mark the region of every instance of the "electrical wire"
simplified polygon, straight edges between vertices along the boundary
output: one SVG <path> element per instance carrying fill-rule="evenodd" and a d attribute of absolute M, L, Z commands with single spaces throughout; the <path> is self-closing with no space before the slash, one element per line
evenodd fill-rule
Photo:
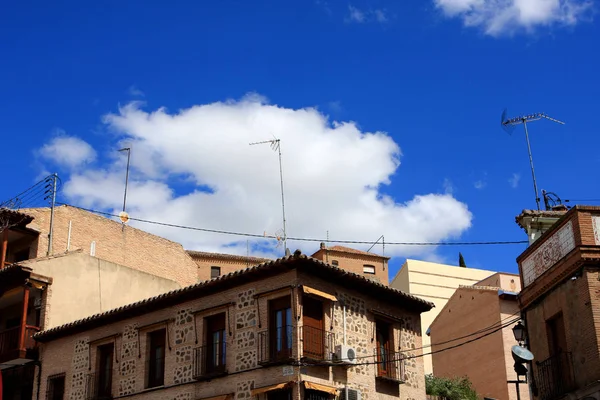
<path fill-rule="evenodd" d="M 409 356 L 402 353 L 411 352 L 419 349 L 408 349 L 403 352 L 395 352 L 396 355 L 400 354 L 400 358 L 393 358 L 381 361 L 370 361 L 351 364 L 351 366 L 373 365 L 386 364 L 392 362 L 414 359 L 423 357 L 427 355 L 432 355 L 463 346 L 484 338 L 493 334 L 513 324 L 516 321 L 510 321 L 482 335 L 458 344 L 441 349 L 420 354 Z M 301 363 L 305 366 L 320 366 L 329 365 L 329 363 L 309 362 L 311 363 Z M 370 356 L 355 357 L 358 359 L 373 358 L 378 356 L 376 355 L 368 355 Z"/>
<path fill-rule="evenodd" d="M 600 202 L 600 199 L 566 199 L 568 200 L 563 200 L 566 202 Z"/>
<path fill-rule="evenodd" d="M 228 235 L 268 239 L 278 239 L 278 237 L 273 235 L 247 233 L 231 231 L 212 229 L 188 226 L 136 218 L 130 216 L 129 220 L 162 226 L 189 230 Z M 491 241 L 469 242 L 385 242 L 386 245 L 424 246 L 483 245 L 499 245 L 528 244 L 527 240 L 521 241 Z M 89 212 L 111 217 L 119 218 L 119 216 L 111 213 L 77 206 L 66 203 L 61 203 L 57 202 L 58 205 L 66 205 Z M 372 244 L 372 240 L 367 241 L 353 240 L 336 240 L 330 239 L 327 241 L 332 242 L 346 244 Z M 310 242 L 325 242 L 326 239 L 293 237 L 288 237 L 287 240 Z"/>

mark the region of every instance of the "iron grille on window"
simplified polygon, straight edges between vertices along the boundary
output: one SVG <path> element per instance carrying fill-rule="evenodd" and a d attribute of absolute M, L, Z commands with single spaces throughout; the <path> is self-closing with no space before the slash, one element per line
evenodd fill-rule
<path fill-rule="evenodd" d="M 52 375 L 47 378 L 47 382 L 46 399 L 49 400 L 63 400 L 64 396 L 65 386 L 65 372 L 64 373 Z"/>
<path fill-rule="evenodd" d="M 226 361 L 226 350 L 227 346 L 225 341 L 212 344 L 200 346 L 194 350 L 194 363 L 193 378 L 198 380 L 205 379 L 209 379 L 216 376 L 227 374 Z"/>
<path fill-rule="evenodd" d="M 258 333 L 259 345 L 259 357 L 258 361 L 260 364 L 277 363 L 285 363 L 290 361 L 292 357 L 292 347 L 294 331 L 294 327 L 291 325 L 284 326 L 264 331 Z"/>

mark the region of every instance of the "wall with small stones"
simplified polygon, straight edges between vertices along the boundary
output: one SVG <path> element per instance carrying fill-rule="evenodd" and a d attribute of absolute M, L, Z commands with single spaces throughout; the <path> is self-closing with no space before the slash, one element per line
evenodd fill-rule
<path fill-rule="evenodd" d="M 403 309 L 401 304 L 389 305 L 377 299 L 313 276 L 307 276 L 294 270 L 258 282 L 252 282 L 209 296 L 97 328 L 71 337 L 59 339 L 43 345 L 44 357 L 49 360 L 59 359 L 62 352 L 71 354 L 73 362 L 42 369 L 42 380 L 46 379 L 47 373 L 65 371 L 69 377 L 67 398 L 75 400 L 80 394 L 81 380 L 77 381 L 79 368 L 83 368 L 84 375 L 90 370 L 82 350 L 91 339 L 94 343 L 100 338 L 121 333 L 118 372 L 118 379 L 114 379 L 114 395 L 129 395 L 129 399 L 168 400 L 200 399 L 230 393 L 234 393 L 234 399 L 251 399 L 251 389 L 294 380 L 306 380 L 340 388 L 346 385 L 361 390 L 365 400 L 422 399 L 425 395 L 423 368 L 421 357 L 406 362 L 406 384 L 396 385 L 397 397 L 377 390 L 374 365 L 319 367 L 304 367 L 300 372 L 298 367 L 282 366 L 261 367 L 257 362 L 260 332 L 268 328 L 268 305 L 270 300 L 290 295 L 290 286 L 295 286 L 292 298 L 293 316 L 299 328 L 302 324 L 302 290 L 297 286 L 304 285 L 335 295 L 347 305 L 347 343 L 356 348 L 359 357 L 372 360 L 375 353 L 374 329 L 376 317 L 368 310 L 375 309 L 397 316 L 398 320 L 394 325 L 394 348 L 408 355 L 419 355 L 421 345 L 420 318 L 418 314 Z M 204 319 L 209 316 L 226 311 L 227 363 L 230 375 L 198 383 L 192 378 L 195 348 L 202 344 Z M 145 389 L 147 334 L 153 330 L 168 327 L 170 348 L 166 350 L 165 386 L 169 389 Z M 339 304 L 324 300 L 325 328 L 335 334 L 335 344 L 342 344 L 342 310 Z M 300 341 L 294 337 L 293 354 L 297 357 L 301 347 Z M 83 356 L 76 358 L 74 348 Z M 294 399 L 298 395 L 295 388 Z M 152 327 L 138 328 L 158 324 Z"/>
<path fill-rule="evenodd" d="M 90 360 L 89 359 L 89 340 L 86 338 L 81 338 L 76 341 L 74 345 L 71 369 L 71 378 L 70 393 L 69 400 L 85 400 L 87 375 Z"/>

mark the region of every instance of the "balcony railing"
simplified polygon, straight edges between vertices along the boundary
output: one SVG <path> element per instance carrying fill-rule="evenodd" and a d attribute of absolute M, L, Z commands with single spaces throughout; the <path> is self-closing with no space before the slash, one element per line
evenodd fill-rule
<path fill-rule="evenodd" d="M 259 345 L 258 354 L 258 363 L 262 365 L 266 364 L 287 363 L 291 361 L 293 356 L 293 349 L 294 337 L 296 334 L 296 330 L 294 326 L 288 325 L 285 326 L 260 332 L 258 334 L 258 341 Z"/>
<path fill-rule="evenodd" d="M 87 375 L 87 379 L 86 400 L 108 400 L 112 399 L 112 374 L 91 373 Z"/>
<path fill-rule="evenodd" d="M 226 356 L 227 344 L 226 342 L 220 342 L 209 345 L 204 345 L 195 349 L 194 351 L 193 378 L 197 380 L 204 380 L 227 374 Z"/>
<path fill-rule="evenodd" d="M 376 370 L 376 378 L 387 380 L 400 383 L 405 382 L 405 360 L 403 360 L 401 354 L 388 351 L 380 351 L 379 349 L 375 349 Z"/>
<path fill-rule="evenodd" d="M 332 361 L 332 355 L 334 351 L 335 335 L 331 332 L 305 325 L 301 327 L 302 353 L 303 358 L 318 361 L 325 361 L 329 362 Z"/>
<path fill-rule="evenodd" d="M 572 355 L 568 352 L 563 352 L 537 363 L 537 383 L 540 395 L 540 400 L 554 400 L 574 389 L 574 377 L 572 365 Z"/>
<path fill-rule="evenodd" d="M 21 351 L 25 351 L 34 349 L 38 346 L 32 336 L 41 329 L 38 327 L 26 325 L 24 340 L 21 342 L 21 335 L 22 331 L 20 326 L 0 331 L 0 361 L 8 361 L 11 357 L 21 358 L 21 355 L 17 354 Z"/>

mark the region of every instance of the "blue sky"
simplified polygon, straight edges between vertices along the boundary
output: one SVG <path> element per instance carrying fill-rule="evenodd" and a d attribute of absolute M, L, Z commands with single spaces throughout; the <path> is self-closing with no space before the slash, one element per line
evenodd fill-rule
<path fill-rule="evenodd" d="M 383 233 L 388 241 L 474 241 L 527 239 L 513 219 L 522 209 L 535 207 L 524 135 L 520 127 L 510 136 L 499 128 L 501 110 L 507 107 L 510 115 L 543 111 L 567 123 L 563 127 L 544 120 L 529 126 L 539 188 L 555 192 L 565 199 L 599 199 L 596 173 L 600 165 L 596 115 L 600 92 L 598 43 L 600 32 L 594 19 L 597 3 L 577 0 L 525 0 L 515 1 L 433 0 L 409 1 L 286 1 L 161 2 L 157 1 L 18 3 L 6 4 L 0 16 L 0 86 L 3 102 L 0 112 L 5 143 L 2 162 L 6 173 L 0 198 L 10 198 L 48 172 L 58 172 L 64 183 L 61 200 L 95 209 L 118 210 L 122 201 L 123 159 L 116 151 L 122 145 L 132 146 L 131 214 L 138 217 L 210 228 L 272 234 L 281 228 L 277 158 L 268 148 L 250 148 L 246 143 L 278 136 L 282 140 L 289 236 L 342 239 L 375 240 Z M 386 252 L 395 256 L 394 268 L 405 256 L 457 263 L 459 250 L 471 267 L 516 272 L 515 259 L 524 245 L 412 249 L 388 246 Z M 137 225 L 201 250 L 245 252 L 246 241 L 179 230 Z M 254 252 L 276 252 L 268 242 L 251 244 Z M 290 247 L 311 252 L 317 244 L 290 242 Z"/>

